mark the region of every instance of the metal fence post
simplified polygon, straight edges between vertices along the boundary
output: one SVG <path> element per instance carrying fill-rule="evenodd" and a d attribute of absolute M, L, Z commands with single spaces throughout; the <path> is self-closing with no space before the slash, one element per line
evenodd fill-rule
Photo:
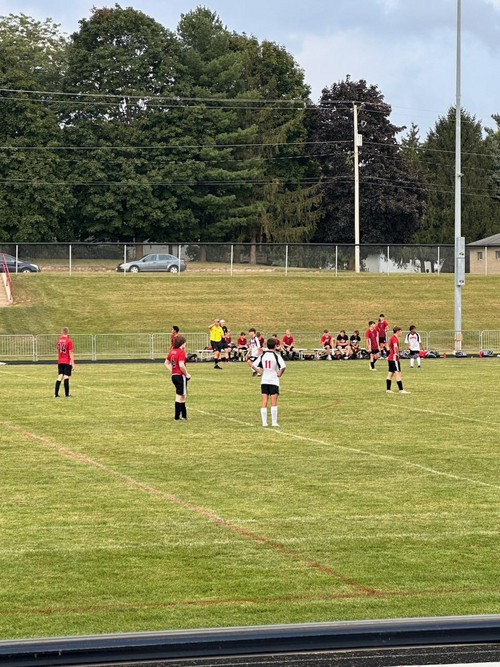
<path fill-rule="evenodd" d="M 485 274 L 487 277 L 488 273 L 488 249 L 486 246 L 484 249 L 484 254 L 485 260 L 484 264 L 485 270 Z"/>
<path fill-rule="evenodd" d="M 285 248 L 285 274 L 287 277 L 288 273 L 288 245 L 286 245 Z"/>
<path fill-rule="evenodd" d="M 180 277 L 181 269 L 181 244 L 179 244 L 178 247 L 178 274 Z"/>
<path fill-rule="evenodd" d="M 440 247 L 438 244 L 437 251 L 437 270 L 439 276 L 440 274 Z"/>
<path fill-rule="evenodd" d="M 387 272 L 389 276 L 390 274 L 390 247 L 388 244 L 387 249 Z"/>
<path fill-rule="evenodd" d="M 18 251 L 19 247 L 17 243 L 16 245 L 15 256 L 16 264 L 16 268 L 15 272 L 17 275 L 18 271 L 18 267 L 19 253 Z"/>
<path fill-rule="evenodd" d="M 124 264 L 125 266 L 127 259 L 127 246 L 125 243 L 124 248 Z M 123 275 L 126 275 L 126 269 L 124 265 L 123 273 Z"/>
<path fill-rule="evenodd" d="M 73 275 L 72 274 L 72 246 L 73 245 L 69 244 L 69 276 Z"/>
<path fill-rule="evenodd" d="M 338 245 L 336 245 L 335 248 L 335 275 L 338 276 Z"/>
<path fill-rule="evenodd" d="M 233 272 L 234 254 L 234 247 L 231 243 L 230 252 L 230 275 L 233 276 Z"/>
<path fill-rule="evenodd" d="M 97 358 L 96 351 L 96 336 L 94 335 L 92 335 L 92 359 L 94 362 Z"/>

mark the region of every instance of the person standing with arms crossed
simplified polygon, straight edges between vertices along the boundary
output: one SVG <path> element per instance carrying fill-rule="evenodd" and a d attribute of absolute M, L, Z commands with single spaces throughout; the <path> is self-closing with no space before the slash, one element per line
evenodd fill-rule
<path fill-rule="evenodd" d="M 409 326 L 409 331 L 406 335 L 405 342 L 409 351 L 410 355 L 410 367 L 414 369 L 414 362 L 415 356 L 417 360 L 417 364 L 418 368 L 421 368 L 421 358 L 420 354 L 421 344 L 421 338 L 414 325 Z"/>
<path fill-rule="evenodd" d="M 58 362 L 58 376 L 55 385 L 54 398 L 58 398 L 61 382 L 64 382 L 65 398 L 70 397 L 69 379 L 75 367 L 73 348 L 73 342 L 69 336 L 69 330 L 67 327 L 63 327 L 57 342 Z"/>
<path fill-rule="evenodd" d="M 269 395 L 271 399 L 271 418 L 273 427 L 279 427 L 278 420 L 278 402 L 280 378 L 285 371 L 286 365 L 282 357 L 275 352 L 276 340 L 270 337 L 267 342 L 267 348 L 252 365 L 252 369 L 261 376 L 261 392 L 262 396 L 261 411 L 262 426 L 267 428 L 268 422 L 267 408 L 268 402 Z"/>
<path fill-rule="evenodd" d="M 397 384 L 399 389 L 399 393 L 407 394 L 411 393 L 404 390 L 401 375 L 401 370 L 399 352 L 399 338 L 401 335 L 402 331 L 401 327 L 395 326 L 393 329 L 393 334 L 390 339 L 389 344 L 389 349 L 388 362 L 389 370 L 386 381 L 386 389 L 387 393 L 392 393 L 391 387 L 392 379 L 395 373 Z"/>
<path fill-rule="evenodd" d="M 171 372 L 171 378 L 176 390 L 174 420 L 187 420 L 186 402 L 187 394 L 187 382 L 191 377 L 186 368 L 185 363 L 186 357 L 185 348 L 186 340 L 182 335 L 178 335 L 174 340 L 173 347 L 169 352 L 166 358 L 165 363 L 166 368 Z"/>

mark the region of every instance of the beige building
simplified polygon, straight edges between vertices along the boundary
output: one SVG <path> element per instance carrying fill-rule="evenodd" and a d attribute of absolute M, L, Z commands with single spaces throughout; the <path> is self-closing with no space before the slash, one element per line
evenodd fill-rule
<path fill-rule="evenodd" d="M 467 245 L 469 251 L 470 267 L 470 274 L 476 274 L 489 275 L 500 274 L 500 233 L 488 237 L 474 242 Z"/>

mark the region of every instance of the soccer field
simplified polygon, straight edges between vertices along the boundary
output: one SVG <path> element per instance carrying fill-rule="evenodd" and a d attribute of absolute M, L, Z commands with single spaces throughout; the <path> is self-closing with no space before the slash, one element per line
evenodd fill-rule
<path fill-rule="evenodd" d="M 279 429 L 261 428 L 259 383 L 245 364 L 235 363 L 215 372 L 210 364 L 192 364 L 187 423 L 173 421 L 174 390 L 162 363 L 140 364 L 79 365 L 71 381 L 72 399 L 52 399 L 56 366 L 0 366 L 2 390 L 0 429 L 2 499 L 0 557 L 0 638 L 332 620 L 499 612 L 500 604 L 499 359 L 424 359 L 421 371 L 402 361 L 406 395 L 385 394 L 386 361 L 372 374 L 366 361 L 290 362 L 281 384 Z"/>

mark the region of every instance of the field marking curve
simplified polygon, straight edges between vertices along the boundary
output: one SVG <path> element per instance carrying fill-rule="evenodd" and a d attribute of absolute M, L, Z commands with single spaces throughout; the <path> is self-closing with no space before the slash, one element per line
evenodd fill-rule
<path fill-rule="evenodd" d="M 112 469 L 107 466 L 84 455 L 73 451 L 62 445 L 46 437 L 25 430 L 20 426 L 4 421 L 0 421 L 0 425 L 25 437 L 45 444 L 67 457 L 93 467 L 130 485 L 157 496 L 164 498 L 177 505 L 195 512 L 216 524 L 253 541 L 259 543 L 296 560 L 311 568 L 333 577 L 344 584 L 349 586 L 366 595 L 377 595 L 377 590 L 363 585 L 351 578 L 346 576 L 324 564 L 302 555 L 290 549 L 281 543 L 248 530 L 221 517 L 207 509 L 185 500 L 174 494 L 163 491 Z"/>

